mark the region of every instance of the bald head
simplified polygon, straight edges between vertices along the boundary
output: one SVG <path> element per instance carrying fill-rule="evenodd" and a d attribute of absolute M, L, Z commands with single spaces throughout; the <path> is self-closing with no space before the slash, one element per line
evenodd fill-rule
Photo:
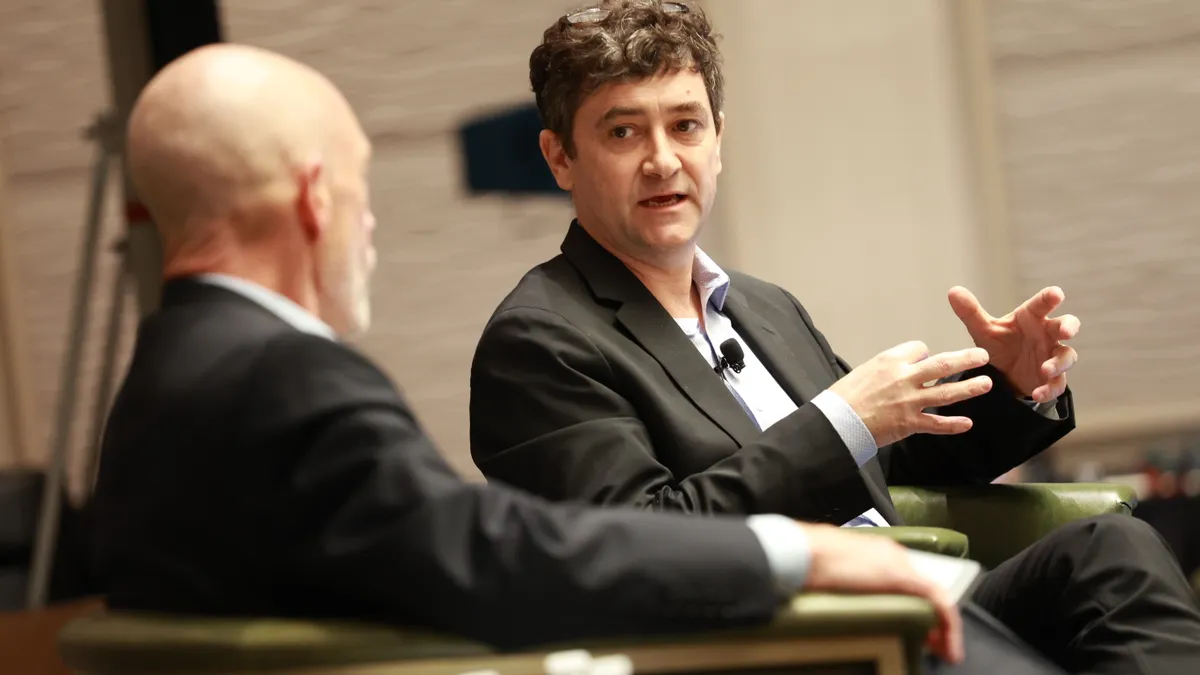
<path fill-rule="evenodd" d="M 168 65 L 147 84 L 131 113 L 127 134 L 126 163 L 139 198 L 144 202 L 161 234 L 166 277 L 216 273 L 241 277 L 282 294 L 323 319 L 342 335 L 363 331 L 370 319 L 366 285 L 375 258 L 370 236 L 374 226 L 367 191 L 367 170 L 370 146 L 346 100 L 330 82 L 314 70 L 280 55 L 247 46 L 223 44 L 199 48 Z"/>
<path fill-rule="evenodd" d="M 280 55 L 247 46 L 223 44 L 199 48 L 168 65 L 148 83 L 131 113 L 127 135 L 127 163 L 135 188 L 161 230 L 168 252 L 181 247 L 190 239 L 210 234 L 207 229 L 238 224 L 237 212 L 263 202 L 285 202 L 295 198 L 296 175 L 314 168 L 339 170 L 366 154 L 366 141 L 350 107 L 334 86 L 315 70 Z"/>

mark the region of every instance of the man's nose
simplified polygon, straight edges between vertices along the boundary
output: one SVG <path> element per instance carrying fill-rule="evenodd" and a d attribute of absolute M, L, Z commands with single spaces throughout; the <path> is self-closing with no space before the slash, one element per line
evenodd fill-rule
<path fill-rule="evenodd" d="M 676 153 L 674 145 L 663 131 L 659 131 L 651 136 L 650 143 L 650 154 L 646 159 L 643 165 L 643 172 L 648 176 L 662 179 L 672 177 L 681 167 L 681 163 Z"/>

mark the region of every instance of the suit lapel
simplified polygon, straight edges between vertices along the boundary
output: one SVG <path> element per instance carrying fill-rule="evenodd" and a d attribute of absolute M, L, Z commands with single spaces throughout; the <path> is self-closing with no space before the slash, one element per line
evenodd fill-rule
<path fill-rule="evenodd" d="M 686 335 L 652 295 L 647 291 L 648 300 L 627 300 L 617 312 L 617 320 L 664 368 L 684 394 L 716 424 L 733 437 L 739 446 L 747 444 L 759 435 L 760 431 Z"/>
<path fill-rule="evenodd" d="M 821 391 L 809 376 L 804 363 L 771 325 L 749 306 L 744 295 L 735 288 L 730 288 L 723 310 L 730 318 L 738 335 L 745 339 L 751 348 L 774 378 L 798 406 L 805 404 Z"/>
<path fill-rule="evenodd" d="M 663 368 L 689 400 L 741 446 L 751 442 L 761 432 L 670 315 L 629 269 L 591 238 L 576 221 L 572 224 L 562 247 L 563 254 L 579 271 L 597 298 L 617 303 L 616 320 Z"/>

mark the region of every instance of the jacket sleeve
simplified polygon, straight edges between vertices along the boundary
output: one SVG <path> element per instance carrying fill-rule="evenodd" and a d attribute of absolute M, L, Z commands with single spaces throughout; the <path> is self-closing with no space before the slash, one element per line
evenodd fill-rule
<path fill-rule="evenodd" d="M 254 427 L 264 446 L 286 448 L 275 460 L 278 479 L 263 496 L 271 504 L 269 530 L 275 539 L 279 592 L 308 612 L 419 625 L 507 648 L 579 638 L 742 626 L 769 620 L 781 600 L 761 545 L 742 519 L 693 519 L 634 511 L 589 509 L 578 505 L 555 505 L 506 487 L 464 483 L 443 461 L 396 390 L 376 368 L 350 350 L 313 336 L 290 336 L 272 345 L 259 364 L 256 381 L 266 404 Z"/>
<path fill-rule="evenodd" d="M 622 384 L 587 335 L 556 314 L 538 308 L 510 309 L 493 318 L 479 341 L 471 373 L 471 443 L 474 462 L 489 479 L 504 482 L 554 500 L 583 500 L 602 505 L 627 505 L 645 509 L 699 513 L 782 513 L 798 519 L 842 523 L 872 506 L 871 498 L 849 450 L 817 407 L 806 404 L 725 459 L 694 475 L 676 476 L 657 459 L 655 448 L 635 404 L 620 392 Z"/>
<path fill-rule="evenodd" d="M 963 434 L 953 435 L 916 434 L 878 450 L 878 458 L 889 485 L 940 486 L 989 483 L 1044 450 L 1071 431 L 1075 425 L 1072 395 L 1069 389 L 1058 400 L 1058 420 L 1047 418 L 1023 403 L 1001 372 L 990 366 L 985 366 L 942 380 L 968 379 L 981 375 L 989 375 L 994 385 L 987 394 L 955 404 L 928 410 L 934 414 L 969 417 L 973 422 L 972 428 Z M 806 311 L 789 292 L 788 297 L 818 341 L 825 356 L 840 378 L 851 371 L 850 365 L 835 354 Z"/>

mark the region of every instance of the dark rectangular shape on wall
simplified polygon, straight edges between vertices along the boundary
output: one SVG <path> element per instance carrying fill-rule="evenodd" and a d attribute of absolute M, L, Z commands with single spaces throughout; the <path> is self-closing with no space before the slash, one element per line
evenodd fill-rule
<path fill-rule="evenodd" d="M 539 140 L 542 124 L 536 107 L 531 104 L 521 104 L 510 108 L 486 113 L 466 122 L 459 130 L 459 141 L 461 148 L 467 190 L 472 194 L 495 193 L 510 195 L 547 195 L 566 198 L 569 193 L 559 189 L 556 182 L 541 153 Z"/>

